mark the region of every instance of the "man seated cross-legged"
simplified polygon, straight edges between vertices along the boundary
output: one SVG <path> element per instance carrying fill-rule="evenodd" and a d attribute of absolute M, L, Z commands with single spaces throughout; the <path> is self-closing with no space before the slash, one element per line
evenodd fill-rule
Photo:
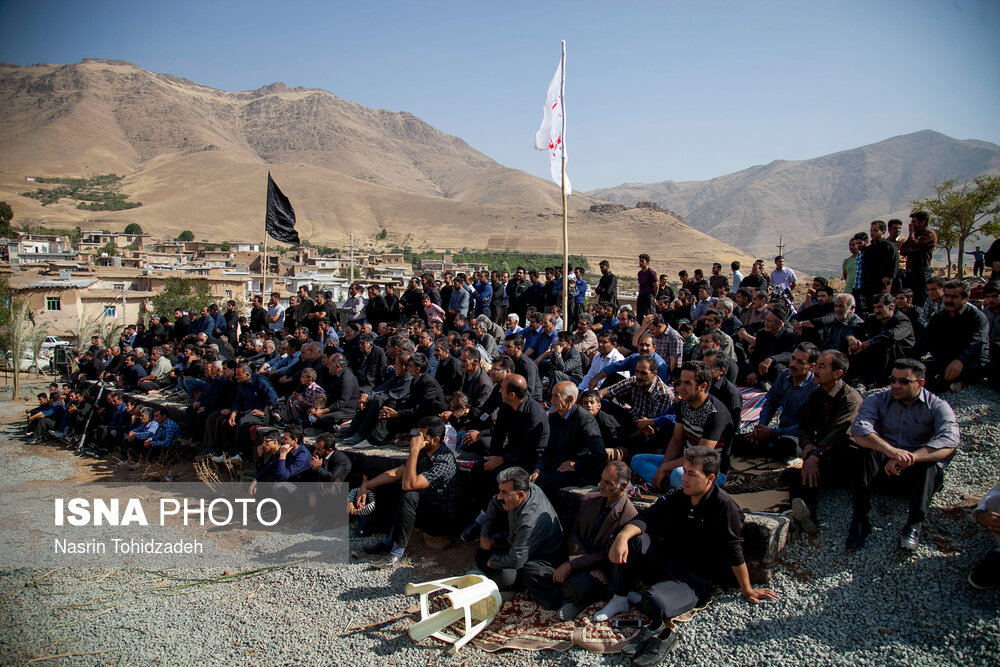
<path fill-rule="evenodd" d="M 682 488 L 669 493 L 639 515 L 619 532 L 610 549 L 608 558 L 613 564 L 608 586 L 613 598 L 593 619 L 599 623 L 628 610 L 630 602 L 637 604 L 642 612 L 653 619 L 653 626 L 643 631 L 629 650 L 634 656 L 632 665 L 659 665 L 678 639 L 666 621 L 689 611 L 709 599 L 716 588 L 737 584 L 744 599 L 753 604 L 778 597 L 774 590 L 752 588 L 742 548 L 743 511 L 728 494 L 716 485 L 720 460 L 719 452 L 706 446 L 693 446 L 685 451 Z M 636 591 L 640 582 L 650 587 L 643 595 Z"/>

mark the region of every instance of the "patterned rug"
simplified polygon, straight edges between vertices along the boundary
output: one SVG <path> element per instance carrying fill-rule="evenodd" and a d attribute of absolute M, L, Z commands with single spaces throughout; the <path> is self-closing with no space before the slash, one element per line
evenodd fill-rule
<path fill-rule="evenodd" d="M 575 646 L 594 653 L 611 654 L 620 652 L 622 646 L 638 634 L 639 628 L 614 628 L 613 622 L 593 623 L 590 619 L 605 605 L 603 601 L 592 604 L 573 621 L 560 621 L 555 612 L 542 609 L 538 604 L 519 593 L 510 602 L 506 603 L 490 625 L 471 642 L 485 652 L 494 652 L 504 649 L 513 649 L 533 651 L 548 650 L 565 651 Z M 615 619 L 641 619 L 645 626 L 651 620 L 633 608 L 626 613 L 616 616 Z M 689 621 L 709 603 L 672 620 L 677 623 Z"/>
<path fill-rule="evenodd" d="M 741 417 L 740 432 L 743 432 L 747 425 L 758 420 L 760 416 L 762 405 L 766 392 L 750 387 L 739 387 L 740 394 L 743 398 L 743 407 Z"/>

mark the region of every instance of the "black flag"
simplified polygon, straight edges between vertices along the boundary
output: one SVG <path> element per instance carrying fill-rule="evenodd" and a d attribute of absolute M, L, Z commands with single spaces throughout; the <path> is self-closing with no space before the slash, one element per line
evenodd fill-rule
<path fill-rule="evenodd" d="M 300 244 L 298 233 L 294 229 L 296 219 L 293 208 L 289 200 L 280 190 L 268 172 L 267 206 L 265 228 L 267 233 L 276 240 L 288 243 Z"/>

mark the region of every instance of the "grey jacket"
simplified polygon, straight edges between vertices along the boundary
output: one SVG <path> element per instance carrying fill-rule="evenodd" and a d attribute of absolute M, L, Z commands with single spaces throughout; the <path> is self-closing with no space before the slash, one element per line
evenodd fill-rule
<path fill-rule="evenodd" d="M 531 560 L 546 559 L 555 560 L 564 553 L 564 542 L 562 529 L 556 512 L 542 490 L 532 482 L 529 486 L 528 496 L 522 504 L 507 514 L 509 552 L 505 555 L 493 555 L 491 564 L 498 569 L 508 568 L 519 569 Z M 493 535 L 493 525 L 505 511 L 495 495 L 489 503 L 481 530 L 481 536 L 489 537 Z"/>

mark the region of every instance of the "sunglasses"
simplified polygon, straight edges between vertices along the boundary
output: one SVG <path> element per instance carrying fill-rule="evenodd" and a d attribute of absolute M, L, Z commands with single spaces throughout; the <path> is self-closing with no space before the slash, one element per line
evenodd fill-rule
<path fill-rule="evenodd" d="M 905 386 L 915 383 L 920 381 L 916 379 L 904 378 L 898 378 L 890 376 L 888 380 L 890 384 L 899 384 Z"/>

